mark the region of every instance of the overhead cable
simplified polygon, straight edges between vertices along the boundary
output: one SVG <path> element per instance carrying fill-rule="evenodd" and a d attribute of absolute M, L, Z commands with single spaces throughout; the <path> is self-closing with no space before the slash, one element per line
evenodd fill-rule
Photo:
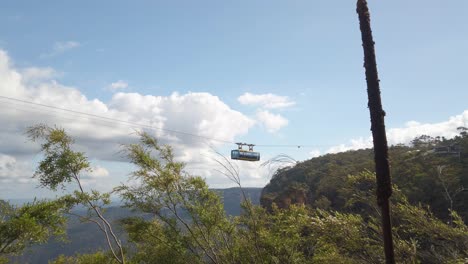
<path fill-rule="evenodd" d="M 79 116 L 95 118 L 101 121 L 112 123 L 116 123 L 133 126 L 145 128 L 153 130 L 159 130 L 175 134 L 183 135 L 209 140 L 230 144 L 236 144 L 235 142 L 227 140 L 209 137 L 191 133 L 172 129 L 168 129 L 145 124 L 128 121 L 94 114 L 73 110 L 55 106 L 38 103 L 10 97 L 0 95 L 0 99 L 4 99 L 7 100 L 26 104 L 36 106 L 52 109 L 74 114 Z M 259 147 L 286 148 L 299 148 L 322 147 L 327 145 L 313 145 L 291 144 L 257 144 L 254 146 Z M 29 111 L 25 109 L 21 109 L 19 110 Z"/>

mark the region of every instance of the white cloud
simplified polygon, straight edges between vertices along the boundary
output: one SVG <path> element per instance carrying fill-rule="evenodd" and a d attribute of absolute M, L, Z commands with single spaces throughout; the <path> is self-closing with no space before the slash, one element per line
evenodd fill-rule
<path fill-rule="evenodd" d="M 155 134 L 168 140 L 172 140 L 194 146 L 200 146 L 200 138 L 170 132 L 175 130 L 198 135 L 208 138 L 216 138 L 231 141 L 237 136 L 244 134 L 254 125 L 255 121 L 229 107 L 216 96 L 206 93 L 189 93 L 181 95 L 177 93 L 167 96 L 142 95 L 137 93 L 115 93 L 108 104 L 96 99 L 90 100 L 75 88 L 65 86 L 55 81 L 45 81 L 33 86 L 29 86 L 21 72 L 13 68 L 6 53 L 0 50 L 0 93 L 5 96 L 68 109 L 146 125 L 164 129 L 160 130 L 156 129 Z M 28 125 L 39 122 L 44 122 L 63 126 L 88 144 L 113 142 L 113 144 L 132 133 L 136 127 L 131 127 L 93 118 L 84 117 L 76 114 L 27 105 L 13 104 L 14 108 L 5 109 L 1 118 L 5 125 L 0 132 L 14 137 L 19 136 L 24 140 L 21 129 Z M 18 143 L 13 140 L 0 140 L 0 147 L 2 142 L 7 145 L 11 142 Z M 109 125 L 116 127 L 109 130 Z"/>
<path fill-rule="evenodd" d="M 434 137 L 439 136 L 449 138 L 451 138 L 459 134 L 457 130 L 458 127 L 465 126 L 468 124 L 468 110 L 465 110 L 464 112 L 458 115 L 450 117 L 447 121 L 436 123 L 420 123 L 415 121 L 411 121 L 406 123 L 405 127 L 401 128 L 393 128 L 388 130 L 387 135 L 389 144 L 396 144 L 400 143 L 407 144 L 416 137 L 422 135 L 428 135 Z"/>
<path fill-rule="evenodd" d="M 92 169 L 92 171 L 90 173 L 86 174 L 84 178 L 89 178 L 93 179 L 100 178 L 104 178 L 109 176 L 109 172 L 106 168 L 99 166 L 94 166 Z"/>
<path fill-rule="evenodd" d="M 122 80 L 119 80 L 116 82 L 111 83 L 108 87 L 110 90 L 114 91 L 122 89 L 124 89 L 128 88 L 128 83 Z"/>
<path fill-rule="evenodd" d="M 131 121 L 138 121 L 168 130 L 175 130 L 197 135 L 207 138 L 213 138 L 231 141 L 238 135 L 245 134 L 254 123 L 254 121 L 239 112 L 233 110 L 217 97 L 208 93 L 189 93 L 182 95 L 174 93 L 167 97 L 161 96 L 141 95 L 137 93 L 117 93 L 112 98 L 108 106 L 117 111 L 129 114 L 131 117 Z M 182 134 L 174 133 L 167 131 L 159 131 L 159 136 L 167 136 L 188 142 L 192 145 L 200 146 L 200 138 Z"/>
<path fill-rule="evenodd" d="M 40 58 L 47 58 L 56 56 L 66 52 L 72 49 L 74 49 L 79 47 L 82 45 L 78 42 L 74 41 L 66 41 L 64 42 L 56 42 L 54 43 L 52 51 L 49 51 L 51 52 L 41 54 Z"/>
<path fill-rule="evenodd" d="M 289 107 L 295 105 L 295 102 L 290 99 L 289 97 L 285 96 L 281 96 L 270 93 L 264 94 L 252 94 L 247 92 L 237 98 L 239 102 L 244 105 L 253 105 L 268 109 L 276 109 Z"/>
<path fill-rule="evenodd" d="M 342 144 L 335 146 L 332 147 L 327 150 L 326 153 L 332 153 L 345 152 L 345 151 L 361 149 L 370 148 L 373 146 L 372 143 L 372 137 L 364 138 L 351 139 L 349 144 Z"/>
<path fill-rule="evenodd" d="M 211 138 L 233 141 L 240 136 L 244 135 L 256 124 L 255 120 L 231 108 L 217 97 L 208 93 L 174 93 L 168 96 L 143 95 L 136 93 L 116 92 L 108 102 L 88 98 L 76 88 L 66 86 L 53 79 L 55 74 L 52 68 L 38 68 L 18 69 L 13 67 L 6 52 L 0 50 L 0 95 L 107 117 L 166 129 L 149 131 L 164 143 L 170 143 L 174 148 L 177 159 L 186 162 L 193 172 L 205 177 L 212 187 L 226 187 L 226 178 L 213 171 L 214 157 L 210 152 L 210 145 L 216 148 L 225 150 L 225 143 L 206 139 Z M 76 140 L 78 150 L 86 152 L 90 159 L 95 160 L 100 164 L 104 161 L 125 161 L 119 151 L 122 144 L 136 141 L 135 130 L 141 127 L 92 118 L 57 110 L 24 104 L 0 98 L 1 113 L 0 118 L 0 163 L 4 170 L 0 180 L 3 184 L 8 182 L 10 194 L 14 194 L 15 184 L 31 181 L 34 165 L 32 161 L 38 159 L 34 155 L 38 150 L 38 145 L 27 141 L 24 134 L 26 127 L 38 123 L 55 124 L 66 129 Z M 408 142 L 414 137 L 422 133 L 432 135 L 439 133 L 443 136 L 450 137 L 454 135 L 457 127 L 468 121 L 468 110 L 461 115 L 452 117 L 449 121 L 433 124 L 408 123 L 406 127 L 388 130 L 388 137 L 391 144 Z M 233 161 L 239 166 L 244 186 L 258 186 L 266 183 L 268 172 L 255 163 Z M 275 132 L 288 124 L 288 120 L 282 116 L 265 110 L 258 110 L 254 118 L 270 132 Z M 116 184 L 113 167 L 101 167 L 97 166 L 93 175 L 88 175 L 86 180 L 92 186 L 99 184 L 110 188 Z M 337 151 L 371 146 L 370 138 L 361 138 L 329 151 Z M 288 100 L 267 103 L 268 100 L 257 100 L 256 104 L 265 108 L 278 108 L 292 103 Z M 202 136 L 202 138 L 170 132 L 176 130 Z M 269 158 L 262 155 L 262 161 Z"/>
<path fill-rule="evenodd" d="M 320 157 L 319 156 L 321 155 L 321 151 L 317 149 L 315 149 L 309 152 L 310 158 Z"/>
<path fill-rule="evenodd" d="M 257 112 L 256 117 L 259 122 L 266 128 L 268 132 L 272 133 L 276 132 L 280 129 L 288 124 L 288 120 L 281 116 L 281 115 L 277 114 L 269 113 L 271 112 L 264 110 L 262 110 Z"/>
<path fill-rule="evenodd" d="M 29 163 L 19 161 L 14 157 L 6 154 L 0 153 L 0 184 L 17 183 L 28 183 L 32 181 L 32 173 L 31 168 Z"/>
<path fill-rule="evenodd" d="M 458 115 L 451 117 L 446 121 L 435 123 L 420 123 L 416 121 L 408 121 L 403 128 L 391 128 L 387 130 L 387 140 L 389 145 L 404 144 L 408 144 L 415 138 L 421 135 L 428 135 L 432 137 L 440 136 L 441 137 L 452 138 L 460 133 L 457 130 L 458 127 L 466 126 L 468 123 L 468 109 Z M 325 152 L 330 153 L 335 153 L 358 149 L 371 148 L 373 147 L 372 136 L 363 138 L 351 139 L 349 144 L 341 144 L 330 148 Z"/>
<path fill-rule="evenodd" d="M 202 152 L 208 150 L 210 145 L 216 148 L 224 147 L 225 143 L 211 139 L 220 139 L 233 142 L 236 137 L 246 134 L 256 121 L 232 109 L 217 97 L 208 93 L 190 93 L 182 94 L 174 93 L 168 96 L 143 95 L 136 93 L 117 93 L 106 103 L 96 99 L 89 99 L 76 88 L 66 86 L 53 79 L 53 70 L 49 68 L 39 68 L 17 69 L 13 67 L 6 52 L 0 50 L 0 95 L 32 102 L 116 119 L 155 127 L 148 131 L 159 138 L 162 143 L 170 143 L 174 148 L 177 159 L 192 164 L 213 164 L 213 159 L 201 156 Z M 37 160 L 36 154 L 39 146 L 28 141 L 23 133 L 27 127 L 39 123 L 44 123 L 65 128 L 76 140 L 77 150 L 86 152 L 90 159 L 98 161 L 125 161 L 120 152 L 122 144 L 136 141 L 135 130 L 143 129 L 140 127 L 48 108 L 26 104 L 6 99 L 0 98 L 1 113 L 0 118 L 0 148 L 4 154 L 15 159 L 14 163 L 17 171 L 15 175 L 32 176 L 32 170 L 22 166 L 33 160 Z M 107 175 L 104 168 L 97 167 L 93 173 L 85 176 L 88 182 L 93 182 L 97 177 Z M 102 177 L 98 179 L 108 181 L 107 187 L 112 187 L 114 177 Z M 171 130 L 175 130 L 201 136 L 195 137 L 182 133 L 175 133 Z M 205 171 L 201 171 L 204 176 L 209 174 Z"/>
<path fill-rule="evenodd" d="M 49 80 L 53 78 L 58 76 L 58 73 L 53 69 L 49 67 L 42 68 L 36 67 L 30 67 L 22 70 L 21 73 L 24 82 L 26 82 L 33 83 L 41 81 Z"/>

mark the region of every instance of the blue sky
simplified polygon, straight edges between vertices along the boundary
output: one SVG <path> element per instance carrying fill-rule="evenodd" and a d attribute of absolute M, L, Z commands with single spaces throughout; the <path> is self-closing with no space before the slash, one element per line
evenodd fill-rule
<path fill-rule="evenodd" d="M 324 153 L 369 146 L 369 120 L 360 35 L 354 1 L 39 1 L 3 1 L 0 5 L 0 48 L 4 54 L 4 65 L 0 79 L 0 95 L 77 110 L 143 123 L 154 122 L 168 129 L 190 132 L 190 122 L 206 121 L 206 126 L 197 126 L 199 134 L 228 140 L 270 145 L 287 144 L 312 145 L 304 148 L 258 148 L 266 159 L 283 152 L 300 161 Z M 370 6 L 386 120 L 390 143 L 406 143 L 418 133 L 451 136 L 454 129 L 468 120 L 467 88 L 468 48 L 468 2 L 463 0 L 449 1 L 370 1 Z M 27 124 L 42 121 L 63 126 L 78 134 L 78 141 L 88 126 L 71 125 L 59 118 L 39 116 L 31 119 L 17 108 L 26 107 L 15 104 L 16 113 L 3 111 L 3 120 L 11 128 L 0 131 L 6 138 L 17 133 Z M 0 156 L 19 167 L 13 174 L 26 177 L 34 167 L 31 157 L 34 146 L 20 154 L 9 150 L 8 143 L 0 143 Z M 114 184 L 125 179 L 125 174 L 111 176 L 122 166 L 129 169 L 122 160 L 95 153 L 90 156 L 107 172 L 106 181 Z M 245 167 L 246 186 L 263 186 L 268 180 L 264 173 L 250 178 L 257 165 L 240 165 Z M 189 163 L 200 154 L 201 144 L 181 141 L 179 147 L 192 150 L 180 155 Z M 4 173 L 3 179 L 10 186 L 3 193 L 11 196 L 15 185 L 29 191 L 34 182 L 12 179 Z M 207 181 L 214 186 L 229 186 L 229 182 L 207 175 Z M 157 107 L 157 120 L 136 118 Z M 14 71 L 22 77 L 16 84 L 9 83 Z M 232 145 L 220 144 L 215 148 L 227 153 Z M 11 109 L 11 102 L 0 100 L 1 109 Z M 137 111 L 130 106 L 146 104 L 153 106 Z M 212 108 L 198 111 L 200 104 L 211 104 Z M 82 143 L 85 151 L 98 146 Z M 107 140 L 118 142 L 107 137 L 107 127 L 101 129 Z M 15 85 L 24 89 L 19 92 L 11 91 Z M 153 99 L 144 101 L 144 95 L 151 95 Z M 7 142 L 26 142 L 25 138 Z M 271 107 L 272 102 L 284 104 Z"/>

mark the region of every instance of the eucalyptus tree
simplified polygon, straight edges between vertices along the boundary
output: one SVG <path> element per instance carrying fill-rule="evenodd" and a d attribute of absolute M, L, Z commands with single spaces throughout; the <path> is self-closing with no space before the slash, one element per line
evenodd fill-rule
<path fill-rule="evenodd" d="M 41 141 L 41 152 L 44 157 L 39 163 L 38 167 L 34 175 L 39 181 L 41 187 L 53 190 L 74 186 L 73 192 L 59 199 L 70 205 L 81 205 L 87 208 L 88 211 L 86 215 L 81 215 L 74 213 L 69 209 L 67 213 L 77 216 L 82 220 L 96 224 L 102 232 L 106 240 L 108 247 L 116 261 L 120 263 L 125 263 L 124 249 L 121 241 L 118 237 L 112 225 L 103 214 L 103 206 L 110 204 L 110 194 L 106 193 L 101 193 L 96 190 L 85 191 L 82 182 L 82 178 L 86 173 L 90 173 L 92 169 L 91 165 L 84 153 L 73 150 L 74 140 L 63 129 L 55 127 L 54 128 L 41 124 L 28 128 L 27 134 L 32 141 Z"/>
<path fill-rule="evenodd" d="M 66 218 L 62 215 L 68 206 L 60 200 L 56 201 L 49 201 L 45 200 L 41 201 L 35 200 L 33 202 L 27 203 L 21 206 L 14 206 L 5 201 L 0 200 L 0 263 L 5 262 L 8 256 L 15 255 L 22 253 L 25 248 L 31 245 L 36 244 L 45 243 L 49 238 L 53 236 L 61 238 L 65 234 Z"/>

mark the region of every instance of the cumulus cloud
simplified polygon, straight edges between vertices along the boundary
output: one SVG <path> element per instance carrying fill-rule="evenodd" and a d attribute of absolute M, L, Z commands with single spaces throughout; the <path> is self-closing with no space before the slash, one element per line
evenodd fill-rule
<path fill-rule="evenodd" d="M 168 96 L 159 96 L 143 95 L 136 93 L 118 93 L 113 96 L 109 106 L 113 109 L 131 115 L 132 121 L 137 121 L 132 118 L 145 118 L 145 123 L 167 130 L 160 131 L 160 136 L 166 135 L 187 141 L 196 145 L 200 144 L 200 137 L 195 137 L 184 134 L 187 133 L 198 135 L 202 138 L 212 138 L 230 141 L 234 139 L 236 135 L 246 134 L 249 128 L 254 125 L 254 121 L 239 112 L 233 110 L 216 96 L 206 93 L 189 93 L 182 95 L 175 92 Z M 181 134 L 179 133 L 171 133 L 170 130 L 175 130 L 185 132 Z"/>
<path fill-rule="evenodd" d="M 78 42 L 74 41 L 66 41 L 64 42 L 56 42 L 54 43 L 52 51 L 49 51 L 51 52 L 41 54 L 40 58 L 47 58 L 56 56 L 66 52 L 72 49 L 74 49 L 79 47 L 82 45 Z"/>
<path fill-rule="evenodd" d="M 268 132 L 275 132 L 287 125 L 289 121 L 282 116 L 268 111 L 295 104 L 288 99 L 277 100 L 249 99 L 247 95 L 243 100 L 264 108 L 257 110 L 255 117 L 251 118 L 231 108 L 216 96 L 209 93 L 173 93 L 167 96 L 147 95 L 119 92 L 115 93 L 108 102 L 88 98 L 77 88 L 66 86 L 55 80 L 56 74 L 52 68 L 36 68 L 18 69 L 13 66 L 7 53 L 0 49 L 0 95 L 51 106 L 77 111 L 124 121 L 120 122 L 22 103 L 1 98 L 0 133 L 0 183 L 17 184 L 30 183 L 34 165 L 32 160 L 37 160 L 38 145 L 27 141 L 24 135 L 27 126 L 42 123 L 64 127 L 76 140 L 77 150 L 86 152 L 90 158 L 100 164 L 107 161 L 125 161 L 119 145 L 136 141 L 135 130 L 141 130 L 141 126 L 128 124 L 143 124 L 148 131 L 159 138 L 162 143 L 170 143 L 174 148 L 177 159 L 186 162 L 190 171 L 205 177 L 212 187 L 224 187 L 230 183 L 225 177 L 220 177 L 218 172 L 213 170 L 216 156 L 210 148 L 227 150 L 226 145 L 223 141 L 211 140 L 218 139 L 230 142 L 247 133 L 256 124 L 263 125 Z M 447 121 L 434 124 L 424 124 L 410 121 L 405 127 L 388 130 L 388 136 L 390 144 L 407 143 L 416 136 L 423 134 L 450 137 L 456 134 L 456 127 L 464 125 L 468 120 L 468 110 L 460 115 L 454 116 Z M 266 183 L 268 172 L 256 163 L 240 162 L 234 161 L 239 167 L 244 186 L 258 186 Z M 95 186 L 99 183 L 105 182 L 109 188 L 115 182 L 113 167 L 97 166 L 92 174 L 86 176 L 86 182 Z M 327 152 L 334 152 L 373 146 L 370 136 L 353 140 L 349 143 L 332 148 Z M 328 151 L 310 153 L 312 157 Z M 174 130 L 182 132 L 176 134 Z M 269 159 L 263 155 L 264 160 Z"/>
<path fill-rule="evenodd" d="M 109 90 L 114 91 L 128 88 L 128 83 L 122 80 L 118 80 L 118 81 L 111 83 L 108 87 Z"/>
<path fill-rule="evenodd" d="M 31 170 L 26 170 L 22 164 L 38 158 L 34 156 L 38 151 L 38 145 L 27 141 L 24 132 L 28 126 L 41 123 L 63 127 L 76 139 L 77 150 L 86 152 L 91 159 L 98 161 L 126 161 L 121 152 L 121 144 L 136 142 L 135 130 L 146 130 L 160 139 L 161 143 L 170 143 L 174 148 L 177 159 L 190 163 L 205 163 L 212 161 L 212 159 L 201 156 L 202 151 L 225 146 L 225 141 L 234 141 L 236 137 L 246 134 L 256 121 L 232 109 L 217 97 L 209 93 L 188 93 L 184 94 L 174 93 L 168 96 L 144 95 L 136 93 L 116 92 L 108 102 L 88 98 L 77 88 L 66 86 L 53 79 L 54 71 L 49 68 L 38 68 L 18 69 L 13 66 L 7 53 L 0 49 L 0 94 L 5 97 L 14 98 L 35 103 L 39 105 L 31 105 L 0 97 L 2 115 L 0 115 L 0 148 L 4 154 L 14 158 L 16 162 L 11 162 L 18 170 L 15 175 L 19 174 L 32 176 Z M 107 174 L 104 168 L 98 167 L 88 176 L 87 182 Z M 115 121 L 56 109 L 61 108 L 123 121 Z M 47 105 L 58 108 L 46 108 L 40 105 Z M 132 125 L 127 122 L 144 125 Z"/>
<path fill-rule="evenodd" d="M 310 158 L 320 157 L 319 156 L 321 155 L 321 151 L 318 149 L 313 149 L 313 150 L 309 152 Z"/>
<path fill-rule="evenodd" d="M 28 67 L 30 68 L 26 68 L 21 71 L 21 76 L 24 82 L 29 83 L 34 83 L 51 79 L 58 76 L 58 73 L 53 69 L 49 67 L 42 68 L 36 67 Z"/>
<path fill-rule="evenodd" d="M 239 102 L 244 105 L 252 105 L 257 106 L 268 109 L 277 109 L 289 107 L 295 105 L 295 102 L 290 99 L 289 97 L 285 96 L 281 96 L 270 93 L 264 94 L 252 94 L 247 92 L 237 98 Z"/>
<path fill-rule="evenodd" d="M 394 128 L 390 129 L 387 133 L 389 144 L 396 144 L 400 143 L 407 144 L 416 137 L 422 135 L 428 135 L 434 137 L 440 136 L 442 137 L 451 138 L 459 134 L 457 130 L 458 127 L 466 126 L 468 123 L 468 110 L 466 110 L 458 115 L 452 116 L 446 121 L 435 123 L 421 123 L 414 121 L 407 122 L 403 128 Z"/>
<path fill-rule="evenodd" d="M 34 86 L 29 86 L 24 81 L 24 76 L 10 65 L 9 58 L 5 52 L 0 51 L 0 90 L 2 95 L 42 104 L 106 117 L 139 124 L 143 124 L 147 127 L 154 127 L 154 133 L 158 136 L 186 144 L 200 146 L 200 139 L 186 134 L 198 135 L 210 142 L 209 138 L 216 138 L 231 141 L 237 136 L 247 133 L 248 129 L 256 122 L 239 112 L 232 109 L 217 97 L 208 93 L 192 93 L 182 94 L 174 93 L 169 96 L 142 95 L 137 93 L 116 93 L 107 104 L 97 99 L 89 99 L 77 89 L 65 86 L 55 81 L 46 81 Z M 5 109 L 2 117 L 4 126 L 1 131 L 13 136 L 18 135 L 17 131 L 32 123 L 43 122 L 51 124 L 55 123 L 63 125 L 84 142 L 90 146 L 97 142 L 104 143 L 117 140 L 121 137 L 128 137 L 138 126 L 130 127 L 126 124 L 77 114 L 33 106 L 7 101 L 14 107 Z M 183 132 L 177 134 L 173 130 Z M 8 145 L 8 141 L 0 141 L 4 143 Z M 108 127 L 114 125 L 114 130 Z M 218 144 L 214 140 L 213 144 Z"/>
<path fill-rule="evenodd" d="M 279 114 L 275 114 L 271 113 L 265 110 L 261 110 L 257 112 L 256 117 L 259 122 L 266 128 L 268 132 L 272 133 L 276 132 L 280 129 L 288 124 L 288 120 L 283 117 Z"/>
<path fill-rule="evenodd" d="M 28 183 L 32 181 L 32 173 L 30 163 L 18 161 L 15 157 L 6 154 L 0 153 L 0 183 L 4 184 L 13 183 Z"/>
<path fill-rule="evenodd" d="M 326 153 L 334 153 L 345 152 L 345 151 L 361 149 L 370 148 L 373 146 L 372 143 L 372 137 L 369 137 L 365 138 L 361 137 L 356 139 L 351 139 L 349 144 L 342 144 L 335 146 L 332 147 L 327 150 Z"/>
<path fill-rule="evenodd" d="M 106 168 L 99 166 L 93 166 L 91 172 L 86 174 L 83 178 L 97 179 L 98 178 L 104 178 L 109 176 L 109 172 Z"/>
<path fill-rule="evenodd" d="M 257 110 L 256 117 L 258 124 L 262 125 L 268 132 L 272 133 L 276 132 L 284 126 L 288 125 L 288 120 L 284 117 L 279 114 L 275 114 L 269 111 L 273 109 L 281 109 L 289 107 L 295 105 L 295 102 L 286 96 L 281 96 L 270 93 L 264 94 L 259 94 L 245 93 L 237 98 L 239 102 L 244 105 L 250 105 L 257 106 Z"/>
<path fill-rule="evenodd" d="M 422 135 L 428 135 L 432 137 L 441 136 L 439 137 L 452 138 L 459 134 L 457 128 L 464 126 L 468 123 L 468 110 L 466 110 L 460 114 L 451 117 L 446 121 L 435 123 L 420 123 L 416 121 L 410 121 L 406 123 L 404 127 L 398 128 L 390 128 L 387 132 L 387 140 L 389 145 L 404 144 L 408 144 L 415 138 Z M 335 153 L 358 149 L 373 148 L 372 136 L 368 137 L 362 137 L 350 140 L 350 143 L 337 145 L 330 148 L 325 152 L 329 153 Z"/>

